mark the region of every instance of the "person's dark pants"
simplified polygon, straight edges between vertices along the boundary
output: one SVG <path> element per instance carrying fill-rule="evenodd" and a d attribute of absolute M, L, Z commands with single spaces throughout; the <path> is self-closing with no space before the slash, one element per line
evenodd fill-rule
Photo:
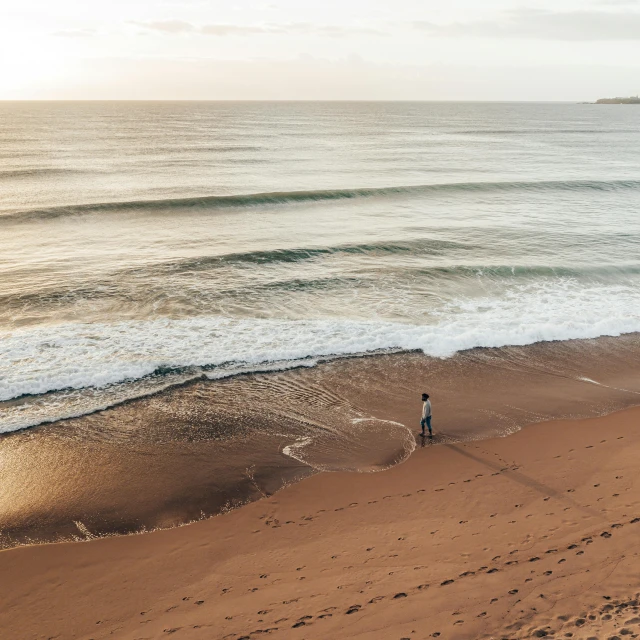
<path fill-rule="evenodd" d="M 431 417 L 432 416 L 429 416 L 421 420 L 422 433 L 423 431 L 423 434 L 425 430 L 425 426 L 428 428 L 429 434 L 432 434 Z"/>

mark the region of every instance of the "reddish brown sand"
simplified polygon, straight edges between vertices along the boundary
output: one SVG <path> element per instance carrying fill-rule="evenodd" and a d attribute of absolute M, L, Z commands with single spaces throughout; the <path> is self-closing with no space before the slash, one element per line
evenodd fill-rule
<path fill-rule="evenodd" d="M 233 512 L 200 523 L 144 535 L 18 548 L 0 552 L 0 638 L 8 640 L 44 638 L 188 638 L 199 639 L 282 638 L 305 639 L 364 638 L 394 640 L 439 637 L 445 639 L 564 637 L 600 639 L 637 637 L 640 632 L 640 487 L 637 470 L 640 458 L 640 408 L 599 418 L 534 425 L 506 438 L 418 449 L 406 463 L 380 474 L 320 474 Z"/>

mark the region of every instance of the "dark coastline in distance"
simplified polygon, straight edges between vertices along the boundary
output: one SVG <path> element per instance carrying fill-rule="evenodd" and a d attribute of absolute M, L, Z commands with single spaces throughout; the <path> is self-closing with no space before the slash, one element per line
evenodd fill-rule
<path fill-rule="evenodd" d="M 594 104 L 640 104 L 640 96 L 632 96 L 630 97 L 602 98 L 597 100 Z"/>

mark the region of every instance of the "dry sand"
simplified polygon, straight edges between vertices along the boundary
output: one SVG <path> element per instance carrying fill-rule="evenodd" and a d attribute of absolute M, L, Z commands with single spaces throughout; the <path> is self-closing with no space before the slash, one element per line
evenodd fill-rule
<path fill-rule="evenodd" d="M 407 462 L 385 472 L 373 474 L 322 473 L 233 512 L 184 527 L 134 536 L 17 548 L 0 552 L 0 637 L 4 640 L 47 638 L 187 638 L 200 639 L 281 638 L 454 639 L 549 637 L 596 638 L 637 637 L 640 632 L 640 491 L 637 468 L 640 452 L 640 407 L 599 418 L 538 424 L 506 438 L 418 449 Z"/>

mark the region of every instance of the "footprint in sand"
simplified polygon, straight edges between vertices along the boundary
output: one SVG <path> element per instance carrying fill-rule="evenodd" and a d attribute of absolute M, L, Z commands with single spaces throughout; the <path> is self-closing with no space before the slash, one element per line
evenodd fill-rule
<path fill-rule="evenodd" d="M 359 612 L 361 609 L 361 605 L 352 605 L 346 612 L 347 615 L 353 614 Z"/>

